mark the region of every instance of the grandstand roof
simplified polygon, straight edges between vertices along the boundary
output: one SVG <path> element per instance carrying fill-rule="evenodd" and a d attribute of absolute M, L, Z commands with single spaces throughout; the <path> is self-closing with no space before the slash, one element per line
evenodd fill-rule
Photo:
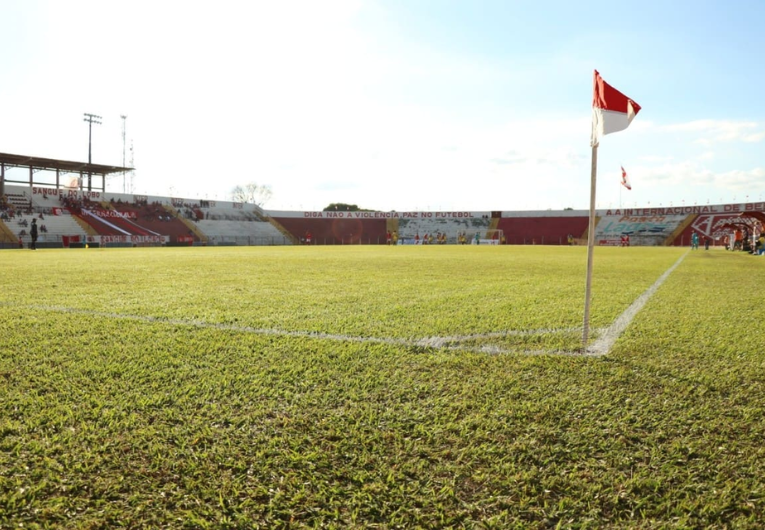
<path fill-rule="evenodd" d="M 105 175 L 127 171 L 131 171 L 135 168 L 96 164 L 89 164 L 86 162 L 69 161 L 3 153 L 0 153 L 0 163 L 6 167 L 24 167 L 39 170 L 57 170 L 67 172 L 87 172 L 100 175 Z"/>

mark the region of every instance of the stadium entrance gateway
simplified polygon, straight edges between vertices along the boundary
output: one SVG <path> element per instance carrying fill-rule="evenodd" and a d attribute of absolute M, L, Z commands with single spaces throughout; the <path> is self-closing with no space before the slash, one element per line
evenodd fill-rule
<path fill-rule="evenodd" d="M 0 196 L 5 195 L 5 183 L 20 184 L 26 184 L 30 186 L 53 186 L 57 189 L 78 189 L 82 191 L 98 191 L 105 192 L 105 185 L 107 176 L 117 173 L 132 171 L 134 168 L 94 164 L 83 162 L 69 161 L 12 154 L 0 153 Z M 23 180 L 16 180 L 8 178 L 8 170 L 19 168 L 28 169 L 28 177 Z M 100 180 L 100 186 L 93 187 L 93 176 Z M 55 178 L 50 174 L 55 171 Z M 40 171 L 45 174 L 39 175 Z"/>

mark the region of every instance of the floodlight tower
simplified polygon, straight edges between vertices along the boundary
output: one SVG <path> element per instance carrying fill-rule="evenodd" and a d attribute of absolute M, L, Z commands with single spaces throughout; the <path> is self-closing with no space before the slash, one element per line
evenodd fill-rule
<path fill-rule="evenodd" d="M 125 168 L 126 158 L 126 121 L 127 115 L 121 115 L 122 123 L 122 132 L 123 148 L 123 152 L 122 167 Z M 124 168 L 122 173 L 123 177 L 123 193 L 126 193 L 126 174 Z"/>
<path fill-rule="evenodd" d="M 90 166 L 92 162 L 92 127 L 93 123 L 99 124 L 103 123 L 101 121 L 102 117 L 97 115 L 88 113 L 84 113 L 84 121 L 89 123 L 89 133 L 88 156 L 88 165 Z M 92 174 L 89 166 L 88 177 L 88 191 L 91 191 L 91 186 Z"/>
<path fill-rule="evenodd" d="M 130 167 L 133 168 L 135 167 L 134 158 L 134 151 L 133 140 L 131 140 L 130 155 Z M 131 171 L 131 177 L 129 191 L 130 193 L 134 193 L 134 184 L 135 170 Z"/>

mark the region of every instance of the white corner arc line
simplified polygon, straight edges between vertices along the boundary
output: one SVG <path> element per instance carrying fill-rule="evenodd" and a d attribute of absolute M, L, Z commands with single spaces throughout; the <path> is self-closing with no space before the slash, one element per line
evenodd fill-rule
<path fill-rule="evenodd" d="M 581 353 L 558 350 L 521 350 L 487 346 L 468 346 L 459 343 L 473 339 L 567 333 L 578 331 L 580 328 L 548 328 L 525 330 L 514 330 L 457 336 L 415 338 L 408 338 L 357 336 L 309 331 L 293 331 L 268 328 L 260 328 L 223 323 L 213 323 L 197 320 L 193 320 L 166 318 L 143 315 L 126 314 L 52 305 L 28 304 L 20 305 L 0 302 L 0 307 L 22 307 L 33 310 L 90 316 L 92 317 L 169 325 L 186 326 L 201 329 L 211 329 L 260 335 L 327 340 L 344 342 L 382 344 L 409 347 L 424 347 L 449 351 L 466 351 L 476 353 L 506 354 L 511 353 L 531 355 L 581 355 Z"/>
<path fill-rule="evenodd" d="M 637 314 L 669 276 L 680 264 L 689 253 L 686 252 L 666 271 L 620 315 L 616 319 L 596 341 L 585 350 L 586 355 L 599 357 L 608 354 L 616 341 L 632 321 Z"/>

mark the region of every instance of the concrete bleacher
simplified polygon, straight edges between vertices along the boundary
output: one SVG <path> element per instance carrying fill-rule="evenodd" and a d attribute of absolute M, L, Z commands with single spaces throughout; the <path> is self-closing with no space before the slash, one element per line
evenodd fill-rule
<path fill-rule="evenodd" d="M 289 245 L 293 242 L 270 223 L 260 219 L 250 220 L 215 220 L 204 219 L 195 222 L 196 226 L 207 236 L 209 245 Z"/>
<path fill-rule="evenodd" d="M 178 207 L 179 211 L 206 236 L 208 245 L 288 245 L 294 242 L 269 221 L 261 208 L 256 205 L 223 201 L 203 201 L 201 206 L 187 207 Z"/>
<path fill-rule="evenodd" d="M 484 212 L 473 212 L 473 217 L 459 218 L 447 218 L 443 217 L 435 218 L 404 218 L 398 220 L 398 233 L 399 239 L 413 239 L 418 233 L 421 238 L 426 234 L 433 235 L 439 233 L 446 234 L 447 238 L 447 243 L 452 244 L 457 243 L 457 237 L 459 233 L 467 233 L 469 234 L 485 232 L 491 228 L 491 220 L 488 213 Z"/>
<path fill-rule="evenodd" d="M 38 243 L 41 247 L 48 246 L 62 246 L 63 236 L 86 236 L 85 232 L 82 228 L 71 215 L 44 215 L 44 219 L 40 219 L 37 215 L 21 215 L 10 221 L 5 222 L 6 226 L 11 229 L 17 240 L 22 231 L 26 234 L 21 237 L 25 245 L 31 242 L 30 230 L 33 219 L 37 219 L 38 231 Z M 25 227 L 18 223 L 23 220 L 27 220 L 27 226 Z M 43 224 L 47 230 L 45 233 L 40 230 Z"/>
<path fill-rule="evenodd" d="M 220 201 L 212 201 L 210 206 L 197 208 L 204 214 L 204 220 L 237 221 L 261 221 L 264 216 L 263 211 L 255 205 Z"/>
<path fill-rule="evenodd" d="M 595 231 L 597 244 L 601 245 L 616 244 L 622 234 L 629 235 L 631 245 L 652 246 L 673 245 L 677 235 L 684 231 L 688 225 L 696 216 L 685 213 L 673 214 L 650 214 L 644 215 L 642 211 L 623 210 L 608 213 L 600 217 Z"/>

